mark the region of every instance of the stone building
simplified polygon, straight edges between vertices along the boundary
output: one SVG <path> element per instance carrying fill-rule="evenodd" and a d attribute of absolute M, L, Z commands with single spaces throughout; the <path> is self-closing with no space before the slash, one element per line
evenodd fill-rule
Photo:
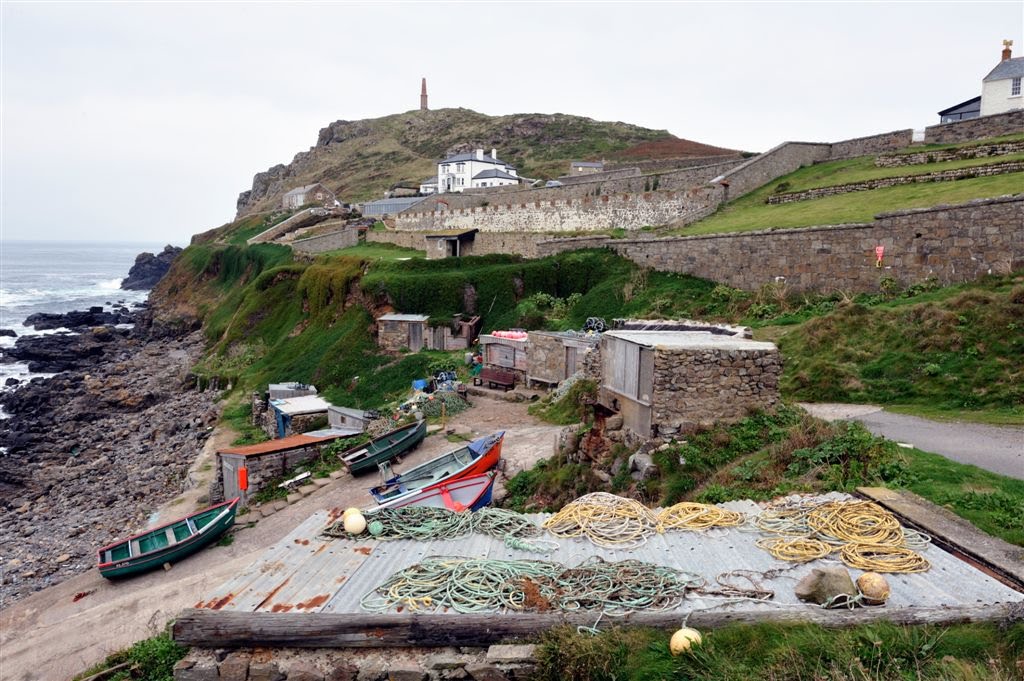
<path fill-rule="evenodd" d="M 395 351 L 406 349 L 416 353 L 424 347 L 427 330 L 428 315 L 416 314 L 406 314 L 392 313 L 377 318 L 378 347 L 386 350 Z"/>
<path fill-rule="evenodd" d="M 294 188 L 283 195 L 282 204 L 285 209 L 293 209 L 310 204 L 315 204 L 330 207 L 334 206 L 337 202 L 334 193 L 325 187 L 320 182 L 308 185 Z"/>
<path fill-rule="evenodd" d="M 475 235 L 480 231 L 476 228 L 465 230 L 455 230 L 426 233 L 424 236 L 426 244 L 426 259 L 439 259 L 449 257 L 456 257 L 472 255 L 474 250 Z"/>
<path fill-rule="evenodd" d="M 570 166 L 569 175 L 571 176 L 586 175 L 600 173 L 604 172 L 604 162 L 571 161 Z"/>
<path fill-rule="evenodd" d="M 306 395 L 297 397 L 282 399 L 269 399 L 269 405 L 271 409 L 267 412 L 273 419 L 267 419 L 264 429 L 268 436 L 282 438 L 297 433 L 301 433 L 326 426 L 327 420 L 327 413 L 331 403 L 315 395 Z"/>
<path fill-rule="evenodd" d="M 739 420 L 753 410 L 771 408 L 780 402 L 778 385 L 782 369 L 781 355 L 774 344 L 702 331 L 651 331 L 617 330 L 604 333 L 601 339 L 601 380 L 599 400 L 603 406 L 622 415 L 625 427 L 642 437 L 669 436 L 686 432 L 706 423 Z"/>
<path fill-rule="evenodd" d="M 597 347 L 601 337 L 596 334 L 586 334 L 574 332 L 560 332 L 530 331 L 528 335 L 529 349 L 528 355 L 527 384 L 540 383 L 555 385 L 583 369 L 584 356 Z"/>

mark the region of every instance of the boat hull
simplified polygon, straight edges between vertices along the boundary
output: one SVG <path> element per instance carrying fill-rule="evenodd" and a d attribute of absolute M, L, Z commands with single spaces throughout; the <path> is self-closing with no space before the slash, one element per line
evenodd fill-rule
<path fill-rule="evenodd" d="M 152 529 L 123 541 L 99 549 L 99 571 L 102 576 L 112 580 L 130 577 L 159 567 L 167 563 L 175 563 L 216 541 L 233 524 L 239 500 L 236 498 Z M 104 560 L 111 552 L 116 556 L 121 550 L 153 537 L 159 537 L 161 532 L 165 533 L 192 519 L 216 511 L 209 523 L 198 528 L 187 537 L 159 548 L 118 559 Z"/>
<path fill-rule="evenodd" d="M 477 510 L 489 504 L 491 500 L 496 472 L 492 470 L 486 473 L 442 482 L 412 493 L 394 499 L 384 504 L 365 510 L 370 515 L 379 510 L 420 507 L 444 508 L 453 511 Z"/>
<path fill-rule="evenodd" d="M 381 485 L 371 488 L 370 493 L 379 504 L 384 504 L 394 499 L 440 483 L 483 474 L 495 467 L 500 460 L 504 435 L 502 431 L 477 440 L 464 447 L 451 451 L 392 478 Z"/>
<path fill-rule="evenodd" d="M 378 464 L 390 460 L 399 455 L 411 450 L 420 444 L 426 436 L 427 424 L 425 420 L 421 420 L 416 423 L 390 432 L 360 447 L 355 448 L 341 454 L 341 460 L 352 475 L 356 475 L 377 470 Z M 376 444 L 385 442 L 389 439 L 394 439 L 397 435 L 401 438 L 380 451 L 370 453 L 367 457 L 351 460 L 353 455 Z"/>

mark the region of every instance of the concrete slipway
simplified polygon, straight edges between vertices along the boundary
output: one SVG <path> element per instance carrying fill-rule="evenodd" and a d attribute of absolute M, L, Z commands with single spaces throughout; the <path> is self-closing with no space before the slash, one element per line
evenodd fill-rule
<path fill-rule="evenodd" d="M 690 623 L 711 626 L 732 621 L 801 620 L 839 625 L 882 619 L 906 622 L 944 622 L 997 618 L 1024 606 L 1024 595 L 934 544 L 921 552 L 933 565 L 926 573 L 886 575 L 893 591 L 887 606 L 846 611 L 826 610 L 796 600 L 793 585 L 814 567 L 839 563 L 830 559 L 795 565 L 777 560 L 754 544 L 760 533 L 733 528 L 698 532 L 672 531 L 652 537 L 640 547 L 614 550 L 599 547 L 584 539 L 558 539 L 559 549 L 545 555 L 507 548 L 502 540 L 472 533 L 460 539 L 423 542 L 331 539 L 319 533 L 340 514 L 340 509 L 315 513 L 244 571 L 202 597 L 192 609 L 181 614 L 175 627 L 175 637 L 186 644 L 202 646 L 305 645 L 316 647 L 488 642 L 513 639 L 517 630 L 536 634 L 536 629 L 563 621 L 594 624 L 599 613 L 547 614 L 500 613 L 485 615 L 397 610 L 389 614 L 369 614 L 361 609 L 359 600 L 397 572 L 429 556 L 552 560 L 571 567 L 595 555 L 609 561 L 632 559 L 673 567 L 703 576 L 713 588 L 718 574 L 732 570 L 765 571 L 792 568 L 762 584 L 776 592 L 771 602 L 738 601 L 689 593 L 682 605 L 667 613 L 637 613 L 628 617 L 629 622 L 657 625 L 680 621 L 690 613 Z M 756 503 L 745 501 L 721 505 L 753 516 L 760 511 Z M 460 629 L 467 621 L 474 624 L 465 634 L 439 633 L 437 629 Z M 530 517 L 539 524 L 550 516 L 536 513 Z M 417 629 L 415 621 L 431 625 Z"/>

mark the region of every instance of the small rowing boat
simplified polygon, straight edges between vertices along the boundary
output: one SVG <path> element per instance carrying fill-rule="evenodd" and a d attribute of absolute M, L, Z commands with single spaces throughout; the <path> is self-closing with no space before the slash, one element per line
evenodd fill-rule
<path fill-rule="evenodd" d="M 372 521 L 372 514 L 383 509 L 393 509 L 417 507 L 428 507 L 443 508 L 457 512 L 469 510 L 478 510 L 489 504 L 491 500 L 496 471 L 492 470 L 485 473 L 461 478 L 454 480 L 441 482 L 403 496 L 395 498 L 378 506 L 366 510 L 367 522 Z"/>
<path fill-rule="evenodd" d="M 234 498 L 158 527 L 98 549 L 98 568 L 102 576 L 111 579 L 127 577 L 153 569 L 167 563 L 174 563 L 196 552 L 214 541 L 233 524 L 239 498 Z"/>
<path fill-rule="evenodd" d="M 495 467 L 499 461 L 505 431 L 499 432 L 477 439 L 465 446 L 446 453 L 387 480 L 382 484 L 371 489 L 371 494 L 380 505 L 394 499 L 423 489 L 440 482 L 449 482 L 462 478 L 484 473 Z"/>
<path fill-rule="evenodd" d="M 427 424 L 422 418 L 414 423 L 400 427 L 374 439 L 367 443 L 350 448 L 339 455 L 346 468 L 354 475 L 368 471 L 377 470 L 378 464 L 389 461 L 395 457 L 414 448 L 420 444 L 426 436 Z"/>

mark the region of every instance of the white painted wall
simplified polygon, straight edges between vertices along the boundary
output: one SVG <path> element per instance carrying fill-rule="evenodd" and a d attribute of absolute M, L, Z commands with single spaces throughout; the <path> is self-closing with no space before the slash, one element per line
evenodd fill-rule
<path fill-rule="evenodd" d="M 477 174 L 485 170 L 496 169 L 501 170 L 515 176 L 517 175 L 517 171 L 503 163 L 494 163 L 489 156 L 483 154 L 482 150 L 474 152 L 476 158 L 452 163 L 438 163 L 438 193 L 455 192 L 461 192 L 468 188 L 483 186 L 479 183 L 474 184 L 472 178 Z M 501 182 L 514 185 L 515 181 L 490 179 L 487 186 L 503 186 L 490 183 L 495 182 Z"/>
<path fill-rule="evenodd" d="M 982 83 L 981 115 L 984 116 L 1002 113 L 1015 109 L 1024 108 L 1024 95 L 1011 95 L 1012 79 L 1001 79 Z M 1022 83 L 1022 92 L 1024 92 L 1024 83 Z"/>

